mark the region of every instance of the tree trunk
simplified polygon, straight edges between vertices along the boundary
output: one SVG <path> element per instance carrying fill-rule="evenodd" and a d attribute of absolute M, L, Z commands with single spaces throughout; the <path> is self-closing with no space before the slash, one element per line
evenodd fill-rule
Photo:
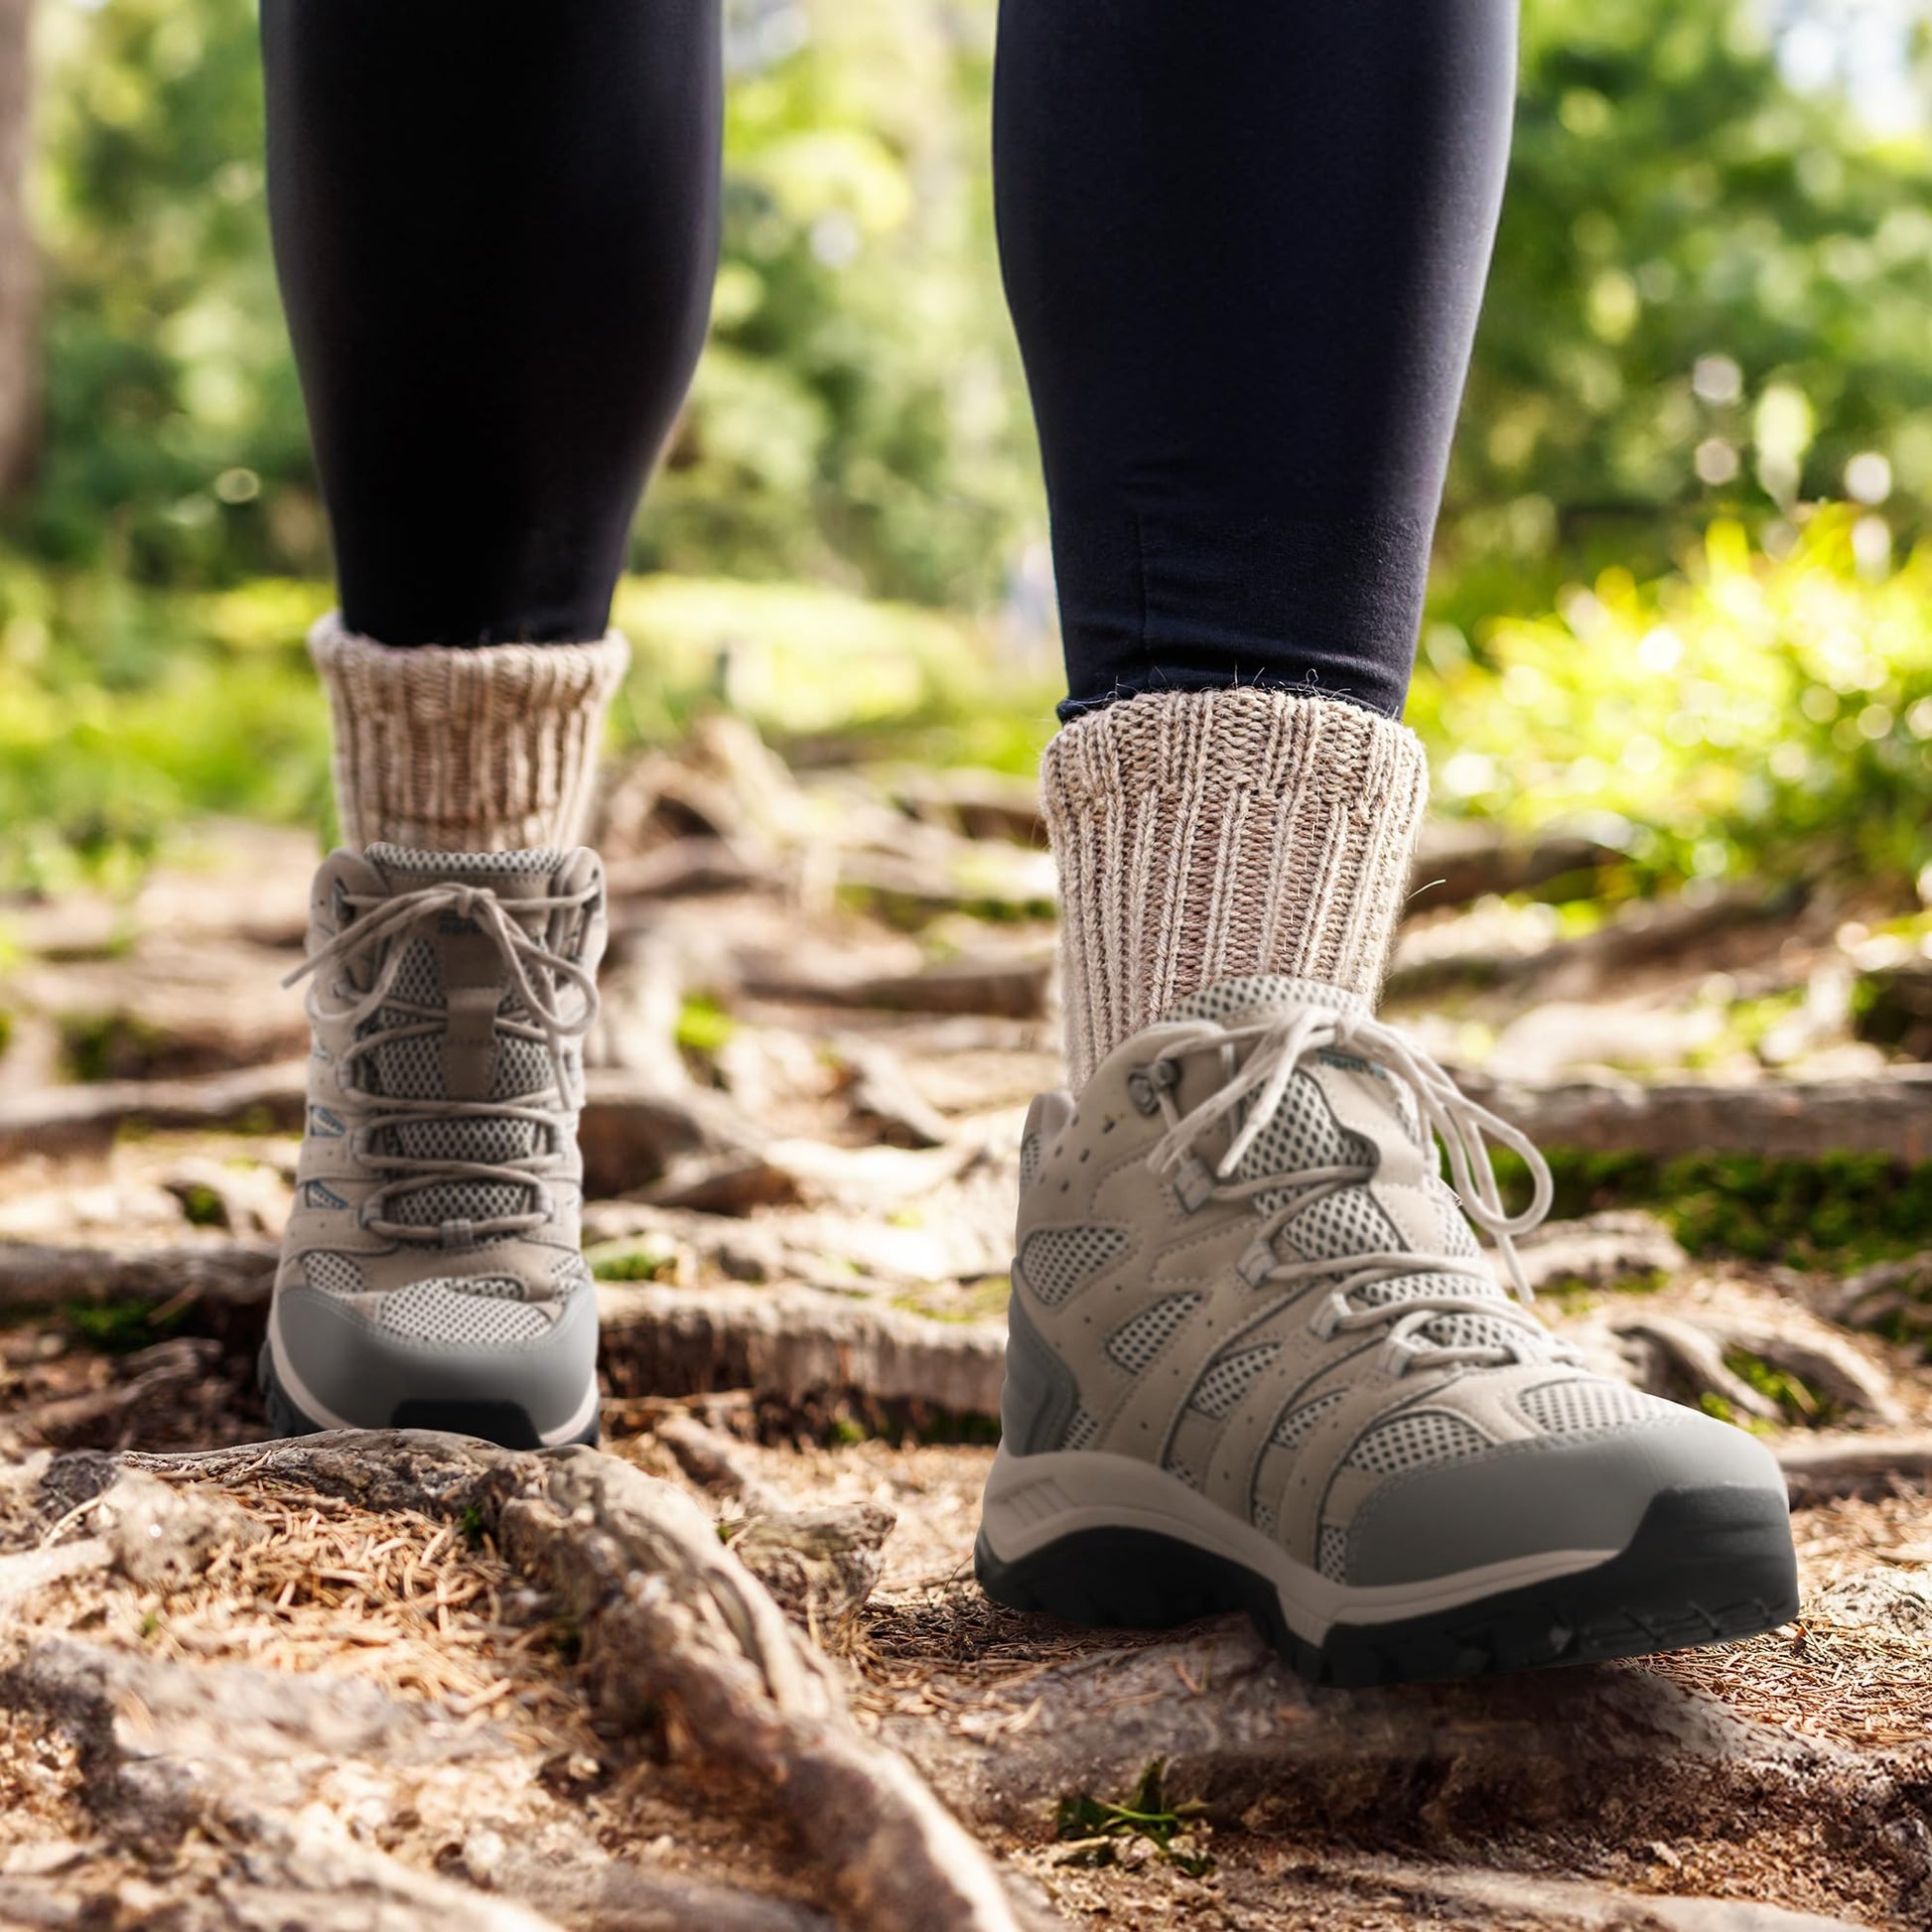
<path fill-rule="evenodd" d="M 33 0 L 0 0 L 0 502 L 25 483 L 38 443 L 40 391 L 38 342 L 40 275 L 27 206 L 32 88 L 30 38 Z"/>

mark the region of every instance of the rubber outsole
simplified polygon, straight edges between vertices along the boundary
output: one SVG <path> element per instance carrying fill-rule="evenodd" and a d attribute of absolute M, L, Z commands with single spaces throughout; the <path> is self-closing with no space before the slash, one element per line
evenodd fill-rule
<path fill-rule="evenodd" d="M 975 1549 L 975 1569 L 986 1594 L 1004 1605 L 1093 1626 L 1154 1630 L 1232 1610 L 1247 1612 L 1290 1667 L 1313 1684 L 1348 1688 L 1479 1676 L 1643 1655 L 1733 1640 L 1775 1628 L 1798 1614 L 1799 1595 L 1787 1507 L 1769 1491 L 1729 1486 L 1666 1491 L 1654 1498 L 1626 1549 L 1591 1569 L 1400 1621 L 1334 1624 L 1317 1644 L 1289 1627 L 1274 1584 L 1247 1567 L 1174 1538 L 1143 1530 L 1090 1529 L 1065 1536 L 1010 1564 L 997 1558 L 982 1532 Z"/>
<path fill-rule="evenodd" d="M 507 1449 L 523 1449 L 544 1447 L 526 1409 L 511 1401 L 410 1401 L 399 1405 L 386 1427 L 430 1430 L 475 1437 Z M 265 1341 L 258 1356 L 258 1380 L 273 1437 L 286 1438 L 324 1433 L 328 1426 L 312 1420 L 287 1396 L 274 1371 L 271 1346 Z M 600 1439 L 600 1423 L 595 1415 L 587 1430 L 570 1440 L 577 1445 L 596 1446 Z"/>

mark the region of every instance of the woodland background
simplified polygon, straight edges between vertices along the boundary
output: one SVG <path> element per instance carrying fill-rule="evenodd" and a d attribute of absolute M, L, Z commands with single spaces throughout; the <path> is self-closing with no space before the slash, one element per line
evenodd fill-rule
<path fill-rule="evenodd" d="M 636 528 L 617 617 L 637 642 L 599 821 L 614 925 L 581 1134 L 603 1342 L 603 1450 L 545 1457 L 388 1434 L 268 1445 L 254 1371 L 305 1109 L 299 956 L 318 836 L 329 836 L 325 716 L 300 639 L 329 597 L 327 544 L 266 247 L 253 14 L 247 0 L 0 0 L 0 1925 L 137 1932 L 1014 1932 L 1027 1927 L 1621 1932 L 1918 1932 L 1932 1921 L 1932 44 L 1925 0 L 1526 0 L 1515 166 L 1441 531 L 1411 718 L 1431 746 L 1436 797 L 1386 994 L 1389 1015 L 1551 1155 L 1558 1218 L 1523 1250 L 1541 1308 L 1598 1368 L 1763 1436 L 1789 1479 L 1806 1603 L 1798 1621 L 1745 1643 L 1515 1679 L 1333 1691 L 1293 1680 L 1239 1618 L 1101 1632 L 992 1606 L 969 1556 L 997 1423 L 1021 1121 L 1059 1075 L 1053 883 L 1033 782 L 1058 690 L 1042 500 L 992 243 L 986 153 L 993 0 L 732 0 L 726 242 L 708 355 Z"/>

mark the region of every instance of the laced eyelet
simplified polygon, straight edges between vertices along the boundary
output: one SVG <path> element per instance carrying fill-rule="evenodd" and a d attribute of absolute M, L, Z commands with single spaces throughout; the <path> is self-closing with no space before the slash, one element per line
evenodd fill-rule
<path fill-rule="evenodd" d="M 1172 1091 L 1178 1083 L 1178 1070 L 1171 1060 L 1157 1059 L 1131 1069 L 1126 1082 L 1129 1095 L 1139 1112 L 1151 1116 L 1160 1112 L 1160 1094 Z"/>
<path fill-rule="evenodd" d="M 1393 1377 L 1400 1377 L 1416 1358 L 1416 1349 L 1406 1338 L 1390 1335 L 1377 1352 L 1377 1367 L 1383 1372 Z"/>
<path fill-rule="evenodd" d="M 1176 1199 L 1183 1211 L 1190 1214 L 1197 1210 L 1213 1193 L 1216 1183 L 1211 1171 L 1196 1158 L 1189 1156 L 1174 1172 L 1173 1185 Z"/>
<path fill-rule="evenodd" d="M 1352 1311 L 1345 1297 L 1337 1289 L 1321 1301 L 1308 1323 L 1311 1334 L 1323 1341 L 1331 1339 L 1341 1323 Z"/>
<path fill-rule="evenodd" d="M 1258 1238 L 1245 1251 L 1236 1265 L 1236 1272 L 1245 1285 L 1252 1289 L 1261 1287 L 1280 1264 L 1280 1259 L 1270 1243 Z"/>

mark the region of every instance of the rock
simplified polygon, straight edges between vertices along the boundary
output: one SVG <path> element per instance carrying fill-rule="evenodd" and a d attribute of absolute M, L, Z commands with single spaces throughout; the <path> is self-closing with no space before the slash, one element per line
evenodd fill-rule
<path fill-rule="evenodd" d="M 763 1584 L 786 1614 L 818 1638 L 843 1636 L 876 1587 L 883 1565 L 883 1548 L 897 1521 L 893 1513 L 868 1502 L 755 1517 L 730 1542 L 731 1551 Z"/>

